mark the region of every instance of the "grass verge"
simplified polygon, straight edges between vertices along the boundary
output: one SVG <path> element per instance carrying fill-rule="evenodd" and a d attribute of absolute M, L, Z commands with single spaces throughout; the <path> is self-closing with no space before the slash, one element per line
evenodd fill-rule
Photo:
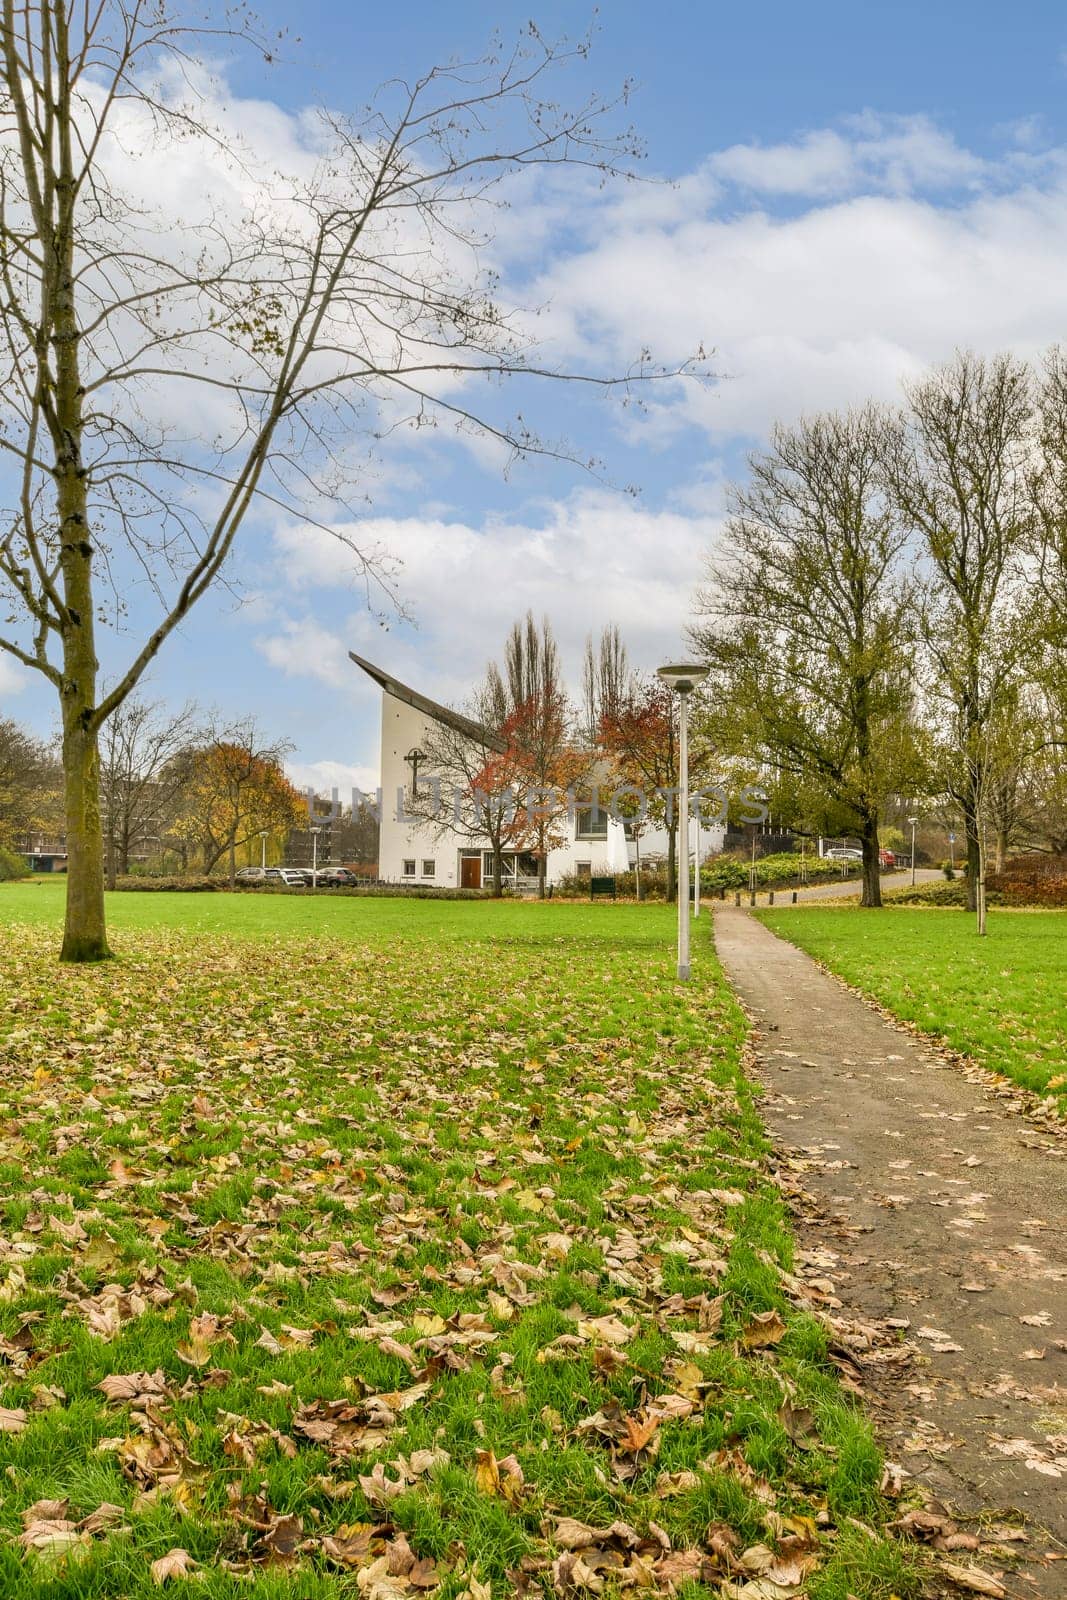
<path fill-rule="evenodd" d="M 808 907 L 759 913 L 762 921 L 899 1017 L 1029 1089 L 1058 1098 L 1062 1110 L 1067 1111 L 1067 1074 L 1064 1070 L 1064 1039 L 1067 1034 L 1067 915 L 1061 912 L 991 912 L 986 939 L 977 936 L 973 918 L 956 910 L 908 908 L 895 904 L 878 913 L 851 907 Z"/>
<path fill-rule="evenodd" d="M 157 895 L 111 900 L 116 961 L 91 971 L 54 963 L 59 897 L 48 888 L 11 886 L 0 893 L 0 1371 L 0 1591 L 6 1597 L 147 1597 L 162 1583 L 210 1598 L 255 1593 L 273 1600 L 606 1592 L 634 1583 L 654 1591 L 879 1600 L 916 1593 L 915 1571 L 898 1545 L 879 1536 L 881 1461 L 864 1419 L 836 1379 L 834 1337 L 792 1248 L 751 1090 L 741 1071 L 743 1023 L 702 938 L 689 987 L 674 984 L 670 908 L 295 901 Z"/>

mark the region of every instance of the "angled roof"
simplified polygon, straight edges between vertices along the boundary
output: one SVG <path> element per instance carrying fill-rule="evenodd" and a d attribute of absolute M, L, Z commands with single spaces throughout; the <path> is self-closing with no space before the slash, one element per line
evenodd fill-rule
<path fill-rule="evenodd" d="M 508 749 L 506 742 L 479 723 L 449 708 L 443 706 L 398 681 L 387 672 L 351 651 L 350 659 L 376 682 L 387 693 L 419 711 L 432 720 L 450 728 L 477 743 L 502 753 Z"/>

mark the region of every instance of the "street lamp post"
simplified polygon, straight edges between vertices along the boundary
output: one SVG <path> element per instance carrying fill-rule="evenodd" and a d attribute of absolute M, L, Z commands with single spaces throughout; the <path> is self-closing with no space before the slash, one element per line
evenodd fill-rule
<path fill-rule="evenodd" d="M 264 871 L 266 867 L 266 846 L 268 834 L 266 830 L 261 830 L 259 835 L 261 840 L 261 867 Z"/>
<path fill-rule="evenodd" d="M 313 880 L 312 885 L 313 891 L 317 890 L 317 851 L 318 837 L 321 830 L 319 827 L 312 827 L 310 830 L 312 836 L 313 854 Z"/>
<path fill-rule="evenodd" d="M 908 821 L 911 828 L 911 883 L 914 888 L 916 882 L 916 829 L 919 818 L 915 817 L 909 817 Z"/>
<path fill-rule="evenodd" d="M 658 669 L 656 676 L 679 696 L 679 801 L 677 831 L 679 860 L 677 870 L 678 904 L 678 930 L 677 975 L 679 981 L 688 981 L 690 976 L 689 905 L 689 809 L 688 736 L 688 699 L 696 685 L 707 676 L 708 668 L 692 664 L 669 664 Z"/>

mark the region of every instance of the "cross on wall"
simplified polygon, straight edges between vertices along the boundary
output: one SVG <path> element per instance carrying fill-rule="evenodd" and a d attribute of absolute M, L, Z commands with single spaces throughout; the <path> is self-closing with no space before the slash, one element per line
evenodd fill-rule
<path fill-rule="evenodd" d="M 412 767 L 412 793 L 413 797 L 417 796 L 418 790 L 418 773 L 419 765 L 426 759 L 424 752 L 415 746 L 403 759 Z"/>

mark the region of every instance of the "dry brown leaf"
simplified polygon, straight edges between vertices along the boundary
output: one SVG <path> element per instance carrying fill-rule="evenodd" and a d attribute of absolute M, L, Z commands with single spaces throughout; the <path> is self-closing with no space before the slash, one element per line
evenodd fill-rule
<path fill-rule="evenodd" d="M 616 1315 L 610 1314 L 595 1318 L 580 1320 L 577 1324 L 577 1332 L 580 1337 L 595 1342 L 603 1342 L 611 1346 L 622 1347 L 633 1337 L 634 1329 L 624 1323 Z"/>
<path fill-rule="evenodd" d="M 787 1332 L 786 1325 L 776 1308 L 753 1316 L 742 1331 L 741 1340 L 743 1346 L 748 1349 L 759 1348 L 777 1345 Z"/>
<path fill-rule="evenodd" d="M 162 1586 L 170 1580 L 186 1576 L 197 1568 L 197 1563 L 184 1548 L 175 1548 L 151 1564 L 150 1573 L 153 1582 L 158 1586 Z"/>
<path fill-rule="evenodd" d="M 990 1597 L 994 1600 L 1002 1600 L 1008 1592 L 1001 1583 L 980 1569 L 973 1567 L 965 1567 L 942 1560 L 939 1564 L 940 1569 L 951 1582 L 970 1592 Z"/>

